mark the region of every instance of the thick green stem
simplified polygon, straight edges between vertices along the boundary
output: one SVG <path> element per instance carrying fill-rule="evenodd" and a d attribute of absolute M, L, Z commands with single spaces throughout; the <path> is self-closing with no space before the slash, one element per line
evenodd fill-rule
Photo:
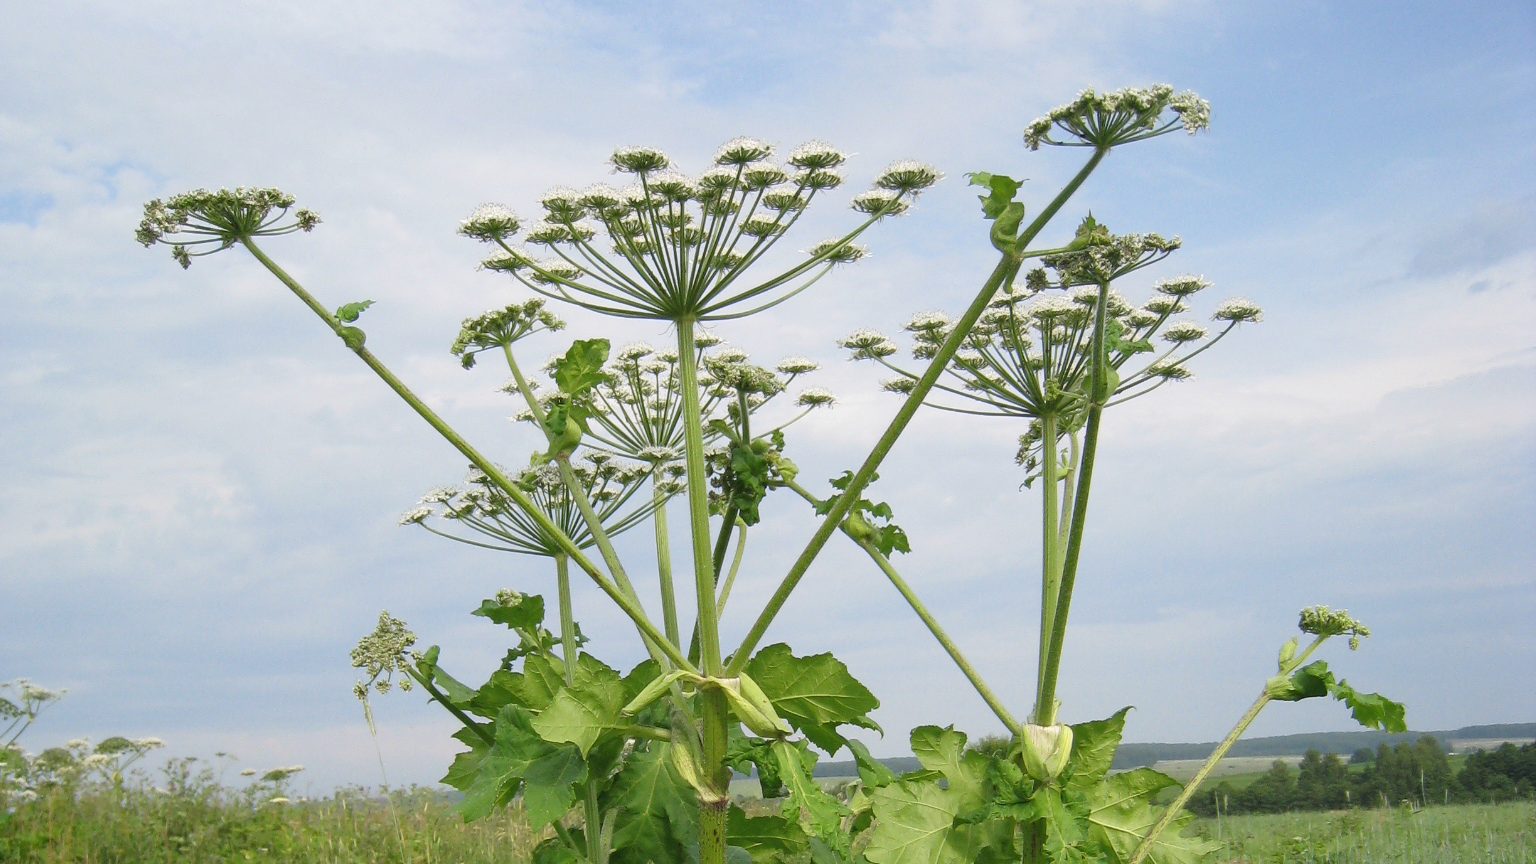
<path fill-rule="evenodd" d="M 699 822 L 700 864 L 724 864 L 727 841 L 727 824 L 730 770 L 725 763 L 729 723 L 729 710 L 725 694 L 718 688 L 710 688 L 700 692 L 703 767 L 709 794 L 701 796 Z"/>
<path fill-rule="evenodd" d="M 687 493 L 690 521 L 697 608 L 697 630 L 700 642 L 700 666 L 707 675 L 718 676 L 722 673 L 715 591 L 715 579 L 709 522 L 707 482 L 697 375 L 697 356 L 694 335 L 695 321 L 685 318 L 676 322 L 685 432 L 685 456 Z"/>
<path fill-rule="evenodd" d="M 1067 622 L 1081 550 L 1098 437 L 1104 404 L 1112 394 L 1105 393 L 1105 329 L 1107 316 L 1108 280 L 1100 282 L 1090 349 L 1092 355 L 1088 405 L 1083 447 L 1072 511 L 1072 522 L 1061 570 L 1060 582 L 1043 673 L 1037 698 L 1036 718 L 1040 725 L 1055 724 L 1056 706 L 1056 690 Z"/>
<path fill-rule="evenodd" d="M 715 571 L 711 547 L 706 473 L 697 374 L 697 354 L 693 319 L 684 318 L 676 322 L 685 433 L 685 460 L 697 610 L 696 632 L 700 643 L 700 666 L 708 676 L 722 676 L 722 670 L 715 589 Z M 701 796 L 699 830 L 701 864 L 724 864 L 726 846 L 729 770 L 725 762 L 730 711 L 724 694 L 714 687 L 699 694 L 702 741 L 702 769 L 709 794 Z"/>
<path fill-rule="evenodd" d="M 1023 259 L 1022 251 L 1004 255 L 967 310 L 960 318 L 884 432 L 782 580 L 734 654 L 728 673 L 735 674 L 743 667 L 788 598 L 874 476 L 879 466 L 914 416 L 998 290 L 1015 276 Z M 1102 161 L 1108 150 L 1097 149 L 1084 166 L 1017 238 L 1013 248 L 1024 250 Z"/>
<path fill-rule="evenodd" d="M 652 483 L 654 507 L 652 513 L 655 534 L 658 574 L 664 626 L 668 639 L 675 644 L 681 644 L 672 569 L 670 542 L 666 511 L 667 496 L 656 486 L 656 474 L 653 473 Z"/>
<path fill-rule="evenodd" d="M 1048 412 L 1040 418 L 1042 431 L 1042 485 L 1043 489 L 1041 601 L 1035 718 L 1034 722 L 1043 726 L 1044 711 L 1040 698 L 1043 692 L 1044 676 L 1048 658 L 1049 636 L 1053 629 L 1059 586 L 1059 574 L 1056 567 L 1057 543 L 1060 531 L 1058 509 L 1059 487 L 1056 417 Z"/>
<path fill-rule="evenodd" d="M 655 641 L 678 667 L 695 672 L 699 671 L 651 623 L 640 608 L 592 562 L 558 526 L 493 462 L 484 456 L 428 406 L 361 344 L 352 351 L 403 400 L 457 450 L 478 468 L 527 514 L 620 608 L 635 624 L 643 635 Z M 242 242 L 255 257 L 339 335 L 344 327 L 300 285 L 247 238 Z"/>
<path fill-rule="evenodd" d="M 557 586 L 564 681 L 567 687 L 573 686 L 579 660 L 567 559 L 565 555 L 556 555 Z M 583 803 L 587 857 L 591 862 L 600 861 L 600 839 L 598 827 L 601 822 L 601 813 L 599 805 L 596 784 L 588 782 Z"/>
<path fill-rule="evenodd" d="M 563 555 L 556 555 L 554 560 L 556 564 L 560 635 L 565 682 L 568 687 L 574 685 L 576 671 L 579 659 L 576 641 L 574 618 L 567 557 Z"/>

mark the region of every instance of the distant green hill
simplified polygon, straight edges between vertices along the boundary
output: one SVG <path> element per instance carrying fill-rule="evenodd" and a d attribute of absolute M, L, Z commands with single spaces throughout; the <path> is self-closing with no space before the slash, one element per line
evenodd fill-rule
<path fill-rule="evenodd" d="M 1394 744 L 1401 741 L 1413 741 L 1426 734 L 1435 737 L 1448 749 L 1452 740 L 1518 738 L 1536 738 L 1536 723 L 1467 726 L 1453 730 L 1391 734 L 1373 731 L 1310 733 L 1248 739 L 1237 742 L 1228 754 L 1234 757 L 1267 757 L 1300 756 L 1310 749 L 1347 755 L 1361 748 L 1374 748 L 1383 743 Z M 1164 760 L 1204 759 L 1214 751 L 1217 742 L 1198 743 L 1123 743 L 1115 756 L 1113 768 L 1120 769 L 1151 765 Z M 814 771 L 816 777 L 843 777 L 857 775 L 853 761 L 837 761 L 818 764 Z M 915 770 L 921 766 L 914 757 L 898 757 L 880 760 L 897 773 Z"/>

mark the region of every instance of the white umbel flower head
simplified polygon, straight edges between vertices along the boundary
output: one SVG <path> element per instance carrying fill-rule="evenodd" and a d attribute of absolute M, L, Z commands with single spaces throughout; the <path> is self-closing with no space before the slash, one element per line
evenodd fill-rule
<path fill-rule="evenodd" d="M 1048 320 L 1060 317 L 1076 311 L 1080 307 L 1074 301 L 1068 298 L 1054 295 L 1036 300 L 1028 306 L 1026 311 L 1033 317 L 1043 320 Z"/>
<path fill-rule="evenodd" d="M 838 237 L 822 241 L 811 248 L 807 253 L 813 257 L 824 257 L 823 262 L 833 264 L 843 264 L 855 262 L 867 257 L 868 253 L 867 247 L 851 243 L 846 243 Z"/>
<path fill-rule="evenodd" d="M 786 182 L 789 178 L 789 173 L 779 166 L 771 163 L 759 163 L 747 167 L 740 173 L 745 188 L 755 191 L 772 187 Z"/>
<path fill-rule="evenodd" d="M 654 346 L 644 342 L 634 342 L 622 346 L 615 355 L 618 360 L 630 362 L 655 354 Z"/>
<path fill-rule="evenodd" d="M 839 346 L 853 352 L 853 359 L 869 359 L 890 356 L 898 351 L 897 345 L 881 333 L 872 329 L 858 329 L 838 342 Z"/>
<path fill-rule="evenodd" d="M 1192 377 L 1193 373 L 1187 368 L 1174 361 L 1163 361 L 1147 367 L 1146 374 L 1171 381 L 1179 381 L 1186 380 Z"/>
<path fill-rule="evenodd" d="M 881 188 L 904 194 L 919 192 L 936 184 L 943 177 L 942 173 L 932 166 L 913 160 L 899 160 L 888 165 L 875 180 L 875 185 Z"/>
<path fill-rule="evenodd" d="M 1073 102 L 1059 106 L 1026 127 L 1024 138 L 1027 146 L 1034 151 L 1042 144 L 1109 147 L 1162 134 L 1171 130 L 1173 123 L 1162 118 L 1164 110 L 1172 111 L 1178 118 L 1178 124 L 1191 134 L 1209 126 L 1210 104 L 1191 92 L 1175 94 L 1171 85 L 1157 84 L 1143 88 L 1128 88 L 1102 93 L 1086 88 Z M 1054 129 L 1063 132 L 1072 140 L 1057 140 L 1051 136 Z"/>
<path fill-rule="evenodd" d="M 773 145 L 761 139 L 744 136 L 739 136 L 724 143 L 716 152 L 713 161 L 719 166 L 742 166 L 770 158 L 774 151 Z"/>
<path fill-rule="evenodd" d="M 494 203 L 487 203 L 481 205 L 460 223 L 458 230 L 460 235 L 486 242 L 493 242 L 506 239 L 516 233 L 521 223 L 518 217 L 506 206 Z"/>
<path fill-rule="evenodd" d="M 401 516 L 399 520 L 399 525 L 419 525 L 434 514 L 434 508 L 427 506 L 419 506 L 408 511 Z"/>
<path fill-rule="evenodd" d="M 639 146 L 617 148 L 611 156 L 611 161 L 617 171 L 627 173 L 644 174 L 665 169 L 670 163 L 669 158 L 661 149 Z"/>
<path fill-rule="evenodd" d="M 560 221 L 573 221 L 583 215 L 585 209 L 582 203 L 583 193 L 571 187 L 559 186 L 546 191 L 540 198 L 540 203 L 548 213 L 550 218 Z"/>
<path fill-rule="evenodd" d="M 742 363 L 750 359 L 749 353 L 737 347 L 729 346 L 718 349 L 704 358 L 711 363 Z"/>
<path fill-rule="evenodd" d="M 1163 331 L 1162 338 L 1167 341 L 1176 344 L 1183 344 L 1204 338 L 1208 332 L 1206 328 L 1191 321 L 1186 321 L 1171 322 Z"/>
<path fill-rule="evenodd" d="M 927 311 L 914 314 L 902 328 L 910 332 L 924 332 L 940 330 L 950 325 L 951 319 L 947 314 L 941 311 Z"/>
<path fill-rule="evenodd" d="M 1211 283 L 1199 276 L 1191 275 L 1182 275 L 1162 280 L 1154 284 L 1154 290 L 1162 294 L 1178 297 L 1185 297 L 1193 294 L 1210 286 Z"/>
<path fill-rule="evenodd" d="M 844 182 L 844 176 L 835 170 L 825 169 L 819 169 L 798 172 L 794 178 L 796 182 L 813 191 L 821 191 L 836 188 Z"/>
<path fill-rule="evenodd" d="M 603 183 L 589 185 L 580 195 L 580 205 L 594 212 L 600 212 L 621 206 L 625 203 L 622 193 L 610 185 Z"/>
<path fill-rule="evenodd" d="M 900 192 L 884 189 L 868 190 L 855 196 L 850 202 L 851 208 L 859 212 L 873 215 L 896 216 L 904 214 L 910 210 L 910 203 L 902 197 Z"/>
<path fill-rule="evenodd" d="M 1228 321 L 1238 323 L 1248 322 L 1253 323 L 1262 320 L 1263 312 L 1259 306 L 1244 298 L 1232 298 L 1219 305 L 1212 315 L 1213 320 Z"/>
<path fill-rule="evenodd" d="M 833 168 L 844 163 L 848 159 L 848 154 L 823 141 L 815 140 L 800 145 L 793 149 L 788 156 L 787 160 L 790 165 L 803 170 L 817 170 Z"/>
<path fill-rule="evenodd" d="M 776 370 L 787 375 L 797 375 L 812 372 L 819 368 L 819 364 L 815 361 L 805 357 L 797 356 L 783 358 L 776 366 Z"/>
<path fill-rule="evenodd" d="M 822 388 L 813 388 L 804 389 L 796 398 L 796 404 L 803 407 L 816 408 L 830 406 L 836 402 L 834 394 Z"/>

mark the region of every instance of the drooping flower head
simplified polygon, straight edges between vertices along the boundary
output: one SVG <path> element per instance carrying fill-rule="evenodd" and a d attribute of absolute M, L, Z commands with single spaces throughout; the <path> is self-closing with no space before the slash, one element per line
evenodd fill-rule
<path fill-rule="evenodd" d="M 404 674 L 411 660 L 409 653 L 416 640 L 415 634 L 411 632 L 403 621 L 392 616 L 386 611 L 381 612 L 375 629 L 361 639 L 351 652 L 351 661 L 354 668 L 361 669 L 366 676 L 366 680 L 358 682 L 353 693 L 365 702 L 369 687 L 386 694 L 396 682 L 403 692 L 412 689 L 412 679 Z M 393 681 L 396 673 L 403 675 L 398 682 Z M 288 773 L 297 773 L 302 767 L 294 767 Z"/>
<path fill-rule="evenodd" d="M 199 189 L 162 199 L 153 199 L 145 205 L 143 217 L 135 233 L 136 240 L 147 248 L 159 243 L 171 245 L 173 258 L 186 269 L 193 258 L 208 255 L 258 236 L 271 236 L 311 230 L 321 221 L 314 212 L 301 208 L 288 215 L 295 201 L 293 196 L 272 187 L 239 187 L 214 191 Z"/>
<path fill-rule="evenodd" d="M 1180 127 L 1192 134 L 1209 126 L 1210 103 L 1191 92 L 1175 93 L 1171 86 L 1159 84 L 1144 88 L 1125 88 L 1105 93 L 1086 89 L 1072 102 L 1059 106 L 1026 127 L 1024 138 L 1029 149 L 1036 150 L 1043 144 L 1062 146 L 1090 146 L 1103 149 L 1166 134 Z M 1166 118 L 1165 111 L 1175 116 Z"/>

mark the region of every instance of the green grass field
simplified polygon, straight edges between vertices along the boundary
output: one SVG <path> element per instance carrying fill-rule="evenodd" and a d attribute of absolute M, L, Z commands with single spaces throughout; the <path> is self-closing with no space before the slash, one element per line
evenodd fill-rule
<path fill-rule="evenodd" d="M 1536 805 L 1527 802 L 1496 805 L 1458 805 L 1429 808 L 1413 812 L 1403 809 L 1243 816 L 1201 821 L 1196 829 L 1225 844 L 1224 860 L 1260 864 L 1525 864 L 1536 861 Z"/>
<path fill-rule="evenodd" d="M 205 864 L 209 862 L 284 862 L 288 864 L 525 864 L 534 842 L 516 806 L 501 816 L 465 825 L 434 792 L 398 795 L 394 809 L 355 793 L 295 804 L 256 806 L 207 794 L 208 789 L 166 794 L 147 787 L 119 791 L 99 790 L 76 799 L 44 798 L 0 815 L 0 862 L 29 864 Z M 1436 806 L 1419 812 L 1378 810 L 1234 817 L 1200 821 L 1194 829 L 1225 844 L 1219 860 L 1266 864 L 1536 864 L 1536 804 Z"/>

